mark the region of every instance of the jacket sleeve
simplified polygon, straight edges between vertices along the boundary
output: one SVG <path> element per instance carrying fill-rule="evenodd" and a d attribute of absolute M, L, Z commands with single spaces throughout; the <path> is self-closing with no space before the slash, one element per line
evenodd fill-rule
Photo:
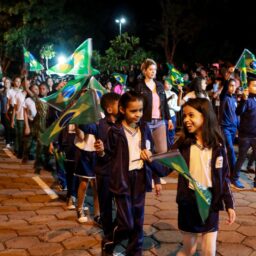
<path fill-rule="evenodd" d="M 225 206 L 226 210 L 230 208 L 234 209 L 234 200 L 231 189 L 230 188 L 230 173 L 228 164 L 227 155 L 224 147 L 223 150 L 223 165 L 222 182 L 223 192 L 222 196 Z"/>
<path fill-rule="evenodd" d="M 242 113 L 246 111 L 247 101 L 248 100 L 244 100 L 242 99 L 238 105 L 237 110 L 236 108 L 236 113 L 237 115 L 241 115 Z"/>

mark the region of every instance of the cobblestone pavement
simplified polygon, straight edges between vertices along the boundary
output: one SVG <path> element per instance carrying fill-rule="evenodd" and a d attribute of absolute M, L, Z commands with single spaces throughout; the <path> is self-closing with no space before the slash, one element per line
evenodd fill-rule
<path fill-rule="evenodd" d="M 94 225 L 91 220 L 84 224 L 79 224 L 76 219 L 76 214 L 74 210 L 67 210 L 63 193 L 56 193 L 49 188 L 53 182 L 53 178 L 49 172 L 43 171 L 39 176 L 35 176 L 31 164 L 22 164 L 8 151 L 2 149 L 3 145 L 0 146 L 0 256 L 26 256 L 30 255 L 37 256 L 42 255 L 53 256 L 78 256 L 101 255 L 100 248 L 100 242 L 102 238 L 102 232 L 100 228 Z M 177 207 L 175 201 L 177 177 L 173 174 L 165 178 L 167 182 L 161 196 L 157 197 L 152 193 L 147 193 L 144 230 L 145 234 L 143 255 L 148 256 L 153 255 L 168 256 L 175 255 L 181 244 L 181 236 L 177 228 Z M 246 187 L 245 191 L 233 191 L 236 202 L 237 219 L 234 225 L 229 226 L 225 223 L 226 213 L 221 213 L 220 229 L 218 237 L 217 255 L 232 256 L 256 256 L 256 193 L 251 190 L 253 176 L 249 174 L 242 174 L 242 180 Z M 125 248 L 125 242 L 115 248 L 115 255 L 122 255 Z"/>

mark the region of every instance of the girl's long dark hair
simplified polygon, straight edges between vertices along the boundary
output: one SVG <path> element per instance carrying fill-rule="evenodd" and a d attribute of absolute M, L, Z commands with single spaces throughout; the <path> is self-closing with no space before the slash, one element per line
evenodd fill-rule
<path fill-rule="evenodd" d="M 144 102 L 143 101 L 143 96 L 139 93 L 133 90 L 132 90 L 124 93 L 120 98 L 118 106 L 118 108 L 119 110 L 121 106 L 124 109 L 126 109 L 128 105 L 129 102 L 140 101 Z M 117 119 L 117 122 L 121 122 L 124 118 L 124 115 L 119 111 Z"/>
<path fill-rule="evenodd" d="M 204 143 L 204 147 L 211 148 L 213 148 L 221 144 L 224 144 L 224 140 L 214 111 L 211 103 L 208 99 L 202 98 L 197 98 L 195 99 L 190 99 L 183 105 L 183 109 L 185 106 L 189 106 L 195 109 L 200 112 L 203 116 L 204 120 L 202 130 L 202 138 Z M 194 134 L 188 132 L 185 126 L 183 126 L 183 133 L 184 143 L 192 144 L 196 143 L 196 139 Z"/>
<path fill-rule="evenodd" d="M 202 97 L 201 95 L 205 95 L 203 96 L 207 97 L 207 95 L 206 91 L 202 89 L 202 81 L 206 79 L 201 77 L 197 77 L 193 79 L 190 85 L 190 91 L 194 91 L 197 98 Z"/>

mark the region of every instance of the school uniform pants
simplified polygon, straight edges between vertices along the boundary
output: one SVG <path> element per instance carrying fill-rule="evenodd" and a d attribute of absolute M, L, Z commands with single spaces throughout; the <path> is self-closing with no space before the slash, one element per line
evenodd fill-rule
<path fill-rule="evenodd" d="M 126 251 L 127 256 L 142 256 L 143 234 L 144 213 L 145 199 L 145 186 L 146 180 L 144 170 L 132 170 L 134 171 L 129 171 L 128 176 L 129 190 L 128 194 L 122 195 L 115 194 L 115 199 L 117 210 L 117 225 L 114 229 L 113 235 L 114 243 L 118 242 L 128 237 L 128 243 Z"/>
<path fill-rule="evenodd" d="M 100 216 L 101 218 L 104 235 L 104 240 L 108 241 L 112 241 L 113 229 L 114 224 L 113 223 L 112 213 L 113 209 L 112 205 L 113 199 L 113 194 L 109 189 L 109 181 L 110 179 L 108 175 L 105 176 L 96 174 L 97 190 L 99 203 L 100 211 Z"/>
<path fill-rule="evenodd" d="M 228 157 L 229 164 L 231 172 L 231 174 L 234 170 L 234 169 L 236 162 L 236 156 L 234 148 L 234 144 L 237 128 L 235 127 L 222 127 L 223 134 L 225 138 L 226 145 Z"/>
<path fill-rule="evenodd" d="M 240 171 L 245 159 L 246 159 L 247 153 L 250 147 L 252 147 L 253 151 L 252 153 L 255 161 L 256 157 L 256 138 L 240 137 L 239 136 L 238 143 L 238 149 L 239 147 L 238 157 L 235 165 L 234 172 L 232 175 L 232 181 L 235 181 L 239 179 L 240 175 Z M 256 181 L 256 176 L 254 180 Z"/>

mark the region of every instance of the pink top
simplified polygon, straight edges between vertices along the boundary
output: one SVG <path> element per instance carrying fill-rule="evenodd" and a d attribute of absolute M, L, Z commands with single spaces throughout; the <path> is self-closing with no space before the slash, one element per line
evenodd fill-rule
<path fill-rule="evenodd" d="M 161 118 L 160 109 L 160 98 L 158 94 L 157 93 L 156 88 L 156 84 L 153 86 L 148 85 L 146 84 L 148 88 L 152 91 L 152 118 L 159 119 Z"/>
<path fill-rule="evenodd" d="M 120 95 L 122 95 L 124 92 L 123 86 L 119 84 L 118 83 L 115 87 L 114 85 L 113 92 L 114 92 Z"/>

